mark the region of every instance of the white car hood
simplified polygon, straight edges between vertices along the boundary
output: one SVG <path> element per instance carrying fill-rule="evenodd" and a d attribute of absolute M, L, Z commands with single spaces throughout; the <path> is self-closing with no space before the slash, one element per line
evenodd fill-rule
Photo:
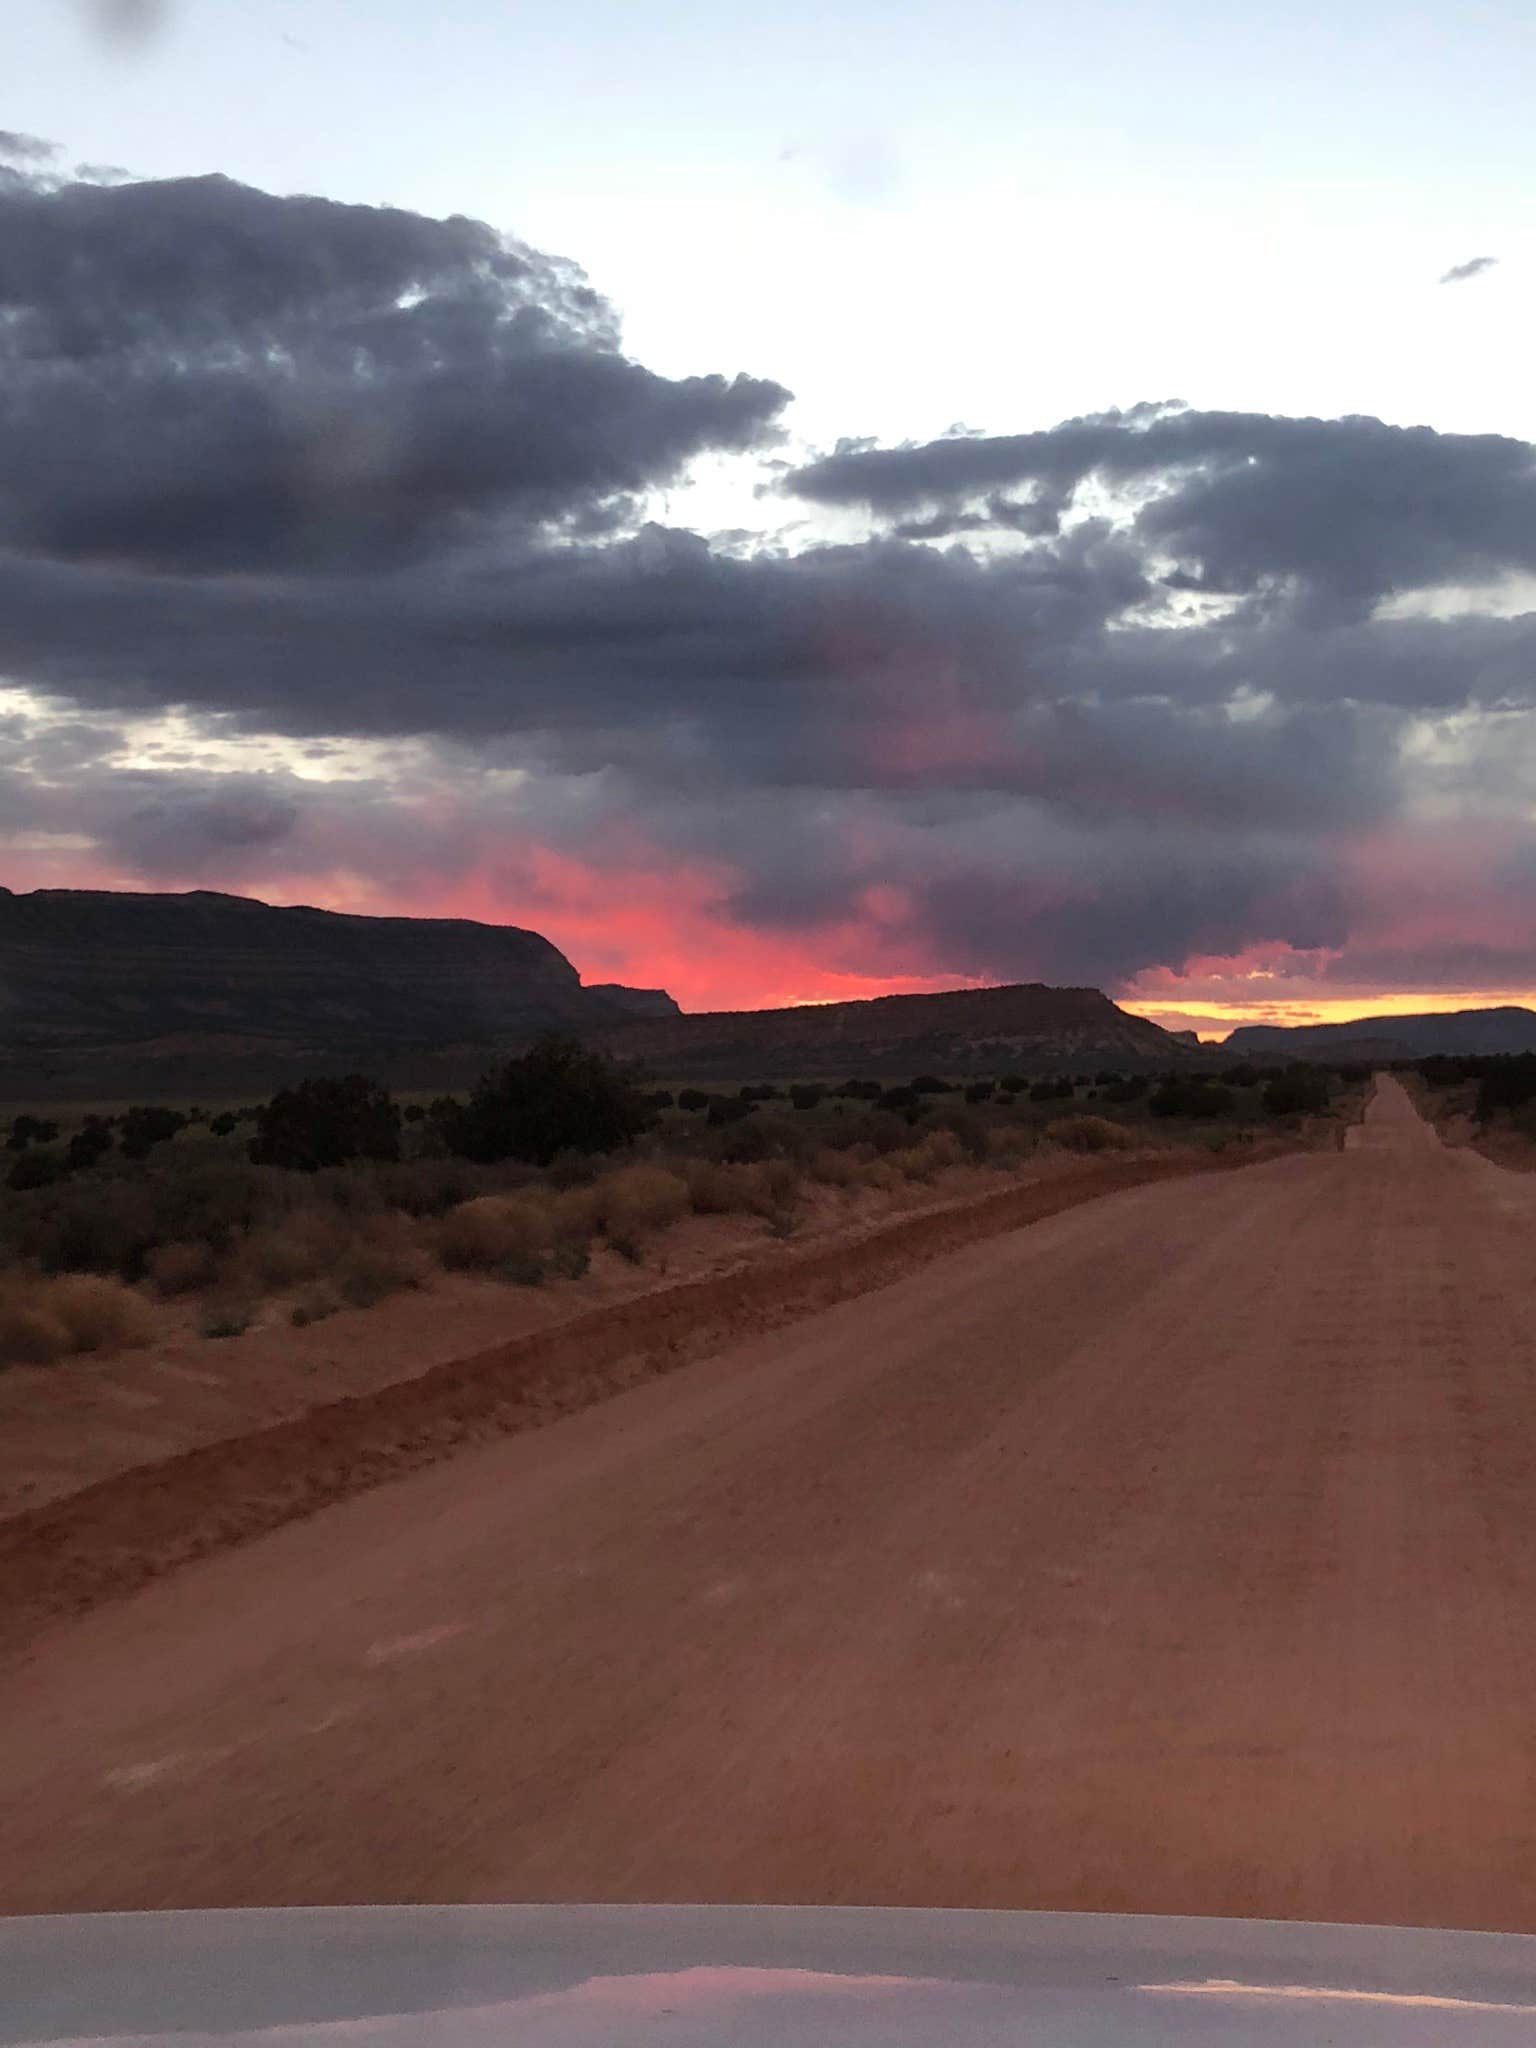
<path fill-rule="evenodd" d="M 1536 2048 L 1536 1936 L 1137 1916 L 843 1908 L 503 1907 L 305 1909 L 39 1917 L 0 1921 L 0 2045 L 86 2043 L 98 2048 L 496 2048 L 958 2048 L 1184 2048 L 1260 2048 L 1260 2044 L 1391 2048 Z"/>

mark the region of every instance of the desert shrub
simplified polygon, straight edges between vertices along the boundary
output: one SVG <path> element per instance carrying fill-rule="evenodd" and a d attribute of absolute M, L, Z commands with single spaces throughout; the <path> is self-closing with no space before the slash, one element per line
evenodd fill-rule
<path fill-rule="evenodd" d="M 74 1352 L 108 1351 L 144 1345 L 152 1340 L 156 1327 L 153 1312 L 141 1296 L 117 1280 L 99 1275 L 69 1274 L 54 1279 L 49 1290 L 48 1309 L 63 1324 Z"/>
<path fill-rule="evenodd" d="M 425 1277 L 423 1256 L 404 1228 L 392 1226 L 353 1240 L 330 1269 L 330 1276 L 338 1293 L 350 1307 L 369 1307 L 395 1293 L 421 1287 Z"/>
<path fill-rule="evenodd" d="M 601 1226 L 612 1242 L 618 1238 L 637 1239 L 672 1224 L 688 1212 L 691 1205 L 689 1184 L 677 1174 L 658 1166 L 636 1164 L 607 1175 L 595 1185 Z"/>
<path fill-rule="evenodd" d="M 789 1098 L 794 1108 L 799 1111 L 812 1111 L 821 1103 L 826 1093 L 825 1087 L 818 1083 L 794 1084 L 789 1091 Z"/>
<path fill-rule="evenodd" d="M 853 1078 L 841 1085 L 835 1092 L 840 1096 L 847 1099 L 869 1102 L 878 1102 L 884 1091 L 881 1082 L 869 1079 Z"/>
<path fill-rule="evenodd" d="M 728 1163 L 739 1164 L 755 1163 L 773 1155 L 775 1150 L 773 1139 L 763 1120 L 755 1115 L 746 1121 L 728 1121 L 719 1129 L 709 1145 L 711 1155 Z M 713 1124 L 715 1120 L 712 1112 L 709 1121 Z"/>
<path fill-rule="evenodd" d="M 585 1277 L 590 1268 L 591 1256 L 588 1244 L 584 1241 L 572 1240 L 556 1244 L 549 1257 L 548 1268 L 550 1276 L 574 1280 Z"/>
<path fill-rule="evenodd" d="M 915 1111 L 921 1104 L 922 1098 L 911 1086 L 894 1086 L 883 1091 L 879 1098 L 880 1106 L 887 1111 Z"/>
<path fill-rule="evenodd" d="M 544 1284 L 549 1274 L 545 1260 L 537 1253 L 525 1250 L 511 1252 L 492 1269 L 490 1276 L 508 1285 L 538 1287 Z"/>
<path fill-rule="evenodd" d="M 1025 1076 L 1015 1072 L 1010 1072 L 1003 1075 L 999 1082 L 1000 1089 L 1008 1093 L 1017 1095 L 1026 1092 L 1029 1084 Z"/>
<path fill-rule="evenodd" d="M 382 1165 L 372 1178 L 383 1203 L 414 1217 L 436 1217 L 486 1191 L 486 1171 L 461 1158 L 445 1157 L 415 1159 Z M 507 1174 L 504 1168 L 495 1178 L 504 1182 Z"/>
<path fill-rule="evenodd" d="M 782 1099 L 784 1092 L 770 1083 L 744 1085 L 738 1090 L 739 1099 L 747 1102 L 760 1103 Z"/>
<path fill-rule="evenodd" d="M 987 1157 L 988 1145 L 987 1136 L 988 1124 L 972 1109 L 956 1103 L 943 1106 L 933 1117 L 931 1127 L 934 1131 L 947 1133 L 958 1145 L 961 1151 L 975 1161 Z"/>
<path fill-rule="evenodd" d="M 1330 1077 L 1326 1069 L 1298 1065 L 1283 1072 L 1266 1083 L 1261 1099 L 1264 1110 L 1274 1115 L 1319 1114 L 1327 1110 L 1330 1097 Z"/>
<path fill-rule="evenodd" d="M 992 1097 L 995 1091 L 995 1082 L 989 1079 L 980 1079 L 967 1084 L 964 1094 L 967 1103 L 976 1104 L 986 1101 Z"/>
<path fill-rule="evenodd" d="M 954 1092 L 956 1085 L 930 1073 L 915 1076 L 909 1085 L 915 1095 L 939 1095 Z"/>
<path fill-rule="evenodd" d="M 10 1168 L 6 1178 L 6 1188 L 18 1192 L 28 1192 L 51 1186 L 63 1179 L 68 1171 L 65 1161 L 55 1153 L 38 1150 L 23 1151 Z"/>
<path fill-rule="evenodd" d="M 465 1104 L 446 1119 L 443 1128 L 450 1149 L 458 1155 L 483 1162 L 517 1158 L 546 1167 L 560 1151 L 610 1152 L 630 1142 L 651 1124 L 655 1114 L 634 1082 L 604 1057 L 568 1037 L 548 1033 L 523 1054 L 483 1074 Z"/>
<path fill-rule="evenodd" d="M 1161 1118 L 1215 1118 L 1231 1115 L 1236 1105 L 1231 1092 L 1219 1084 L 1196 1077 L 1168 1076 L 1154 1090 L 1148 1100 L 1149 1114 Z"/>
<path fill-rule="evenodd" d="M 816 1153 L 809 1163 L 808 1171 L 812 1179 L 826 1185 L 841 1188 L 856 1186 L 860 1181 L 860 1163 L 850 1150 L 823 1148 Z"/>
<path fill-rule="evenodd" d="M 951 1132 L 935 1130 L 928 1133 L 917 1145 L 895 1151 L 888 1155 L 888 1164 L 907 1181 L 926 1183 L 948 1168 L 959 1164 L 964 1156 L 961 1146 Z"/>
<path fill-rule="evenodd" d="M 153 1146 L 166 1142 L 186 1126 L 188 1118 L 180 1112 L 167 1106 L 132 1106 L 123 1113 L 120 1129 L 121 1150 L 126 1158 L 137 1159 L 145 1157 Z"/>
<path fill-rule="evenodd" d="M 680 1171 L 687 1185 L 691 1207 L 697 1214 L 769 1214 L 787 1207 L 798 1193 L 801 1176 L 798 1163 L 783 1157 L 748 1164 L 696 1159 L 680 1162 Z"/>
<path fill-rule="evenodd" d="M 733 1124 L 755 1115 L 756 1100 L 733 1097 L 715 1097 L 710 1100 L 706 1118 L 707 1124 L 714 1129 Z"/>
<path fill-rule="evenodd" d="M 541 1255 L 550 1242 L 552 1231 L 548 1208 L 529 1197 L 514 1195 L 479 1196 L 449 1212 L 436 1227 L 436 1253 L 442 1264 L 452 1270 L 492 1270 L 519 1254 Z"/>
<path fill-rule="evenodd" d="M 1046 1126 L 1044 1135 L 1047 1140 L 1065 1148 L 1085 1152 L 1096 1152 L 1131 1149 L 1135 1143 L 1134 1137 L 1123 1125 L 1101 1116 L 1086 1114 L 1055 1119 Z"/>
<path fill-rule="evenodd" d="M 230 1135 L 237 1127 L 238 1119 L 233 1112 L 225 1111 L 212 1118 L 208 1126 L 210 1133 L 216 1136 L 223 1137 Z"/>
<path fill-rule="evenodd" d="M 683 1163 L 682 1173 L 688 1190 L 691 1209 L 699 1215 L 741 1213 L 751 1209 L 752 1185 L 750 1171 L 747 1167 L 708 1159 L 692 1159 Z"/>
<path fill-rule="evenodd" d="M 425 1106 L 419 1103 L 411 1103 L 402 1108 L 402 1121 L 413 1124 L 424 1121 L 427 1113 Z"/>
<path fill-rule="evenodd" d="M 141 1346 L 151 1341 L 156 1329 L 153 1314 L 142 1298 L 114 1280 L 92 1276 L 47 1277 L 33 1269 L 17 1267 L 0 1274 L 0 1365 L 20 1363 L 44 1364 L 69 1354 L 110 1351 Z"/>
<path fill-rule="evenodd" d="M 248 1155 L 253 1163 L 312 1173 L 357 1159 L 394 1160 L 399 1158 L 400 1120 L 398 1109 L 384 1087 L 357 1074 L 339 1078 L 313 1077 L 277 1094 L 259 1110 Z"/>
<path fill-rule="evenodd" d="M 987 1156 L 992 1160 L 1011 1165 L 1035 1150 L 1037 1142 L 1036 1132 L 1029 1124 L 1019 1123 L 993 1124 L 986 1132 Z"/>
<path fill-rule="evenodd" d="M 1138 1075 L 1118 1080 L 1104 1090 L 1103 1099 L 1107 1103 L 1124 1106 L 1141 1100 L 1148 1092 L 1150 1084 L 1146 1076 Z"/>
<path fill-rule="evenodd" d="M 6 1150 L 23 1151 L 30 1143 L 50 1143 L 59 1136 L 59 1124 L 54 1120 L 39 1119 L 27 1113 L 21 1113 L 13 1118 L 6 1140 Z"/>
<path fill-rule="evenodd" d="M 1043 1079 L 1032 1084 L 1028 1092 L 1028 1099 L 1032 1102 L 1041 1102 L 1071 1099 L 1075 1092 L 1074 1083 L 1069 1079 Z"/>
<path fill-rule="evenodd" d="M 546 1196 L 544 1206 L 550 1230 L 556 1242 L 585 1242 L 598 1233 L 601 1227 L 602 1203 L 596 1180 L 550 1191 Z"/>
<path fill-rule="evenodd" d="M 682 1110 L 693 1113 L 706 1109 L 711 1099 L 707 1092 L 690 1086 L 681 1090 L 677 1097 L 677 1106 Z"/>
<path fill-rule="evenodd" d="M 665 1089 L 652 1090 L 647 1099 L 652 1107 L 659 1110 L 672 1109 L 675 1105 L 675 1098 L 673 1092 Z"/>
<path fill-rule="evenodd" d="M 763 1162 L 752 1170 L 752 1185 L 755 1205 L 760 1209 L 780 1210 L 791 1204 L 800 1191 L 801 1173 L 797 1163 L 788 1159 L 778 1158 Z"/>
<path fill-rule="evenodd" d="M 1475 1115 L 1480 1122 L 1486 1122 L 1501 1111 L 1515 1109 L 1536 1097 L 1536 1055 L 1528 1053 L 1500 1058 L 1490 1057 L 1482 1065 L 1475 1105 Z"/>
<path fill-rule="evenodd" d="M 216 1249 L 205 1241 L 173 1241 L 159 1246 L 149 1253 L 146 1263 L 147 1278 L 161 1296 L 176 1296 L 202 1291 L 215 1283 L 219 1275 L 220 1261 Z"/>
<path fill-rule="evenodd" d="M 1221 1071 L 1219 1078 L 1222 1084 L 1235 1088 L 1251 1088 L 1258 1084 L 1260 1077 L 1258 1070 L 1251 1062 L 1244 1061 Z"/>
<path fill-rule="evenodd" d="M 65 1355 L 70 1349 L 68 1335 L 62 1322 L 50 1312 L 43 1292 L 31 1293 L 8 1275 L 0 1281 L 0 1367 L 21 1364 L 47 1364 Z"/>
<path fill-rule="evenodd" d="M 252 1325 L 255 1315 L 254 1305 L 247 1301 L 235 1298 L 223 1298 L 208 1304 L 199 1326 L 199 1332 L 205 1339 L 216 1340 L 230 1339 L 244 1334 Z"/>
<path fill-rule="evenodd" d="M 113 1148 L 113 1136 L 105 1121 L 99 1117 L 87 1118 L 82 1128 L 71 1137 L 65 1151 L 65 1164 L 68 1170 L 75 1171 L 91 1167 Z"/>
<path fill-rule="evenodd" d="M 328 1287 L 318 1286 L 306 1291 L 290 1308 L 289 1323 L 296 1328 L 302 1328 L 338 1313 L 342 1303 Z"/>

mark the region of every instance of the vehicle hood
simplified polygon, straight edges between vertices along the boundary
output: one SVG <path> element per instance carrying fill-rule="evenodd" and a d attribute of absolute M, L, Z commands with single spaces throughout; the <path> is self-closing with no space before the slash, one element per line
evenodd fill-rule
<path fill-rule="evenodd" d="M 0 1922 L 0 2044 L 89 2043 L 92 2048 L 449 2048 L 770 2048 L 1157 2048 L 1327 2042 L 1342 2048 L 1536 2044 L 1536 1936 L 1149 1916 L 816 1907 L 492 1906 L 261 1910 L 31 1917 Z"/>

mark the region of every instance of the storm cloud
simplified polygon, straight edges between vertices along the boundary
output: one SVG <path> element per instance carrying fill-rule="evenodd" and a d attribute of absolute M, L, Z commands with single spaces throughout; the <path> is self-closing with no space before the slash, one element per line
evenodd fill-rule
<path fill-rule="evenodd" d="M 773 475 L 822 522 L 807 538 L 707 536 L 661 518 L 659 495 L 703 456 L 753 462 L 784 441 L 789 393 L 745 369 L 662 377 L 626 353 L 617 314 L 576 268 L 475 222 L 261 193 L 219 177 L 109 184 L 62 180 L 34 167 L 0 181 L 0 667 L 20 707 L 0 723 L 0 880 L 243 887 L 281 899 L 495 915 L 540 926 L 596 977 L 676 982 L 686 1000 L 757 1001 L 963 976 L 1127 983 L 1270 945 L 1290 954 L 1410 959 L 1417 941 L 1382 920 L 1368 849 L 1478 805 L 1496 823 L 1502 874 L 1536 874 L 1528 794 L 1536 619 L 1437 598 L 1536 573 L 1536 454 L 1520 440 L 1149 403 L 1015 436 L 957 435 L 911 448 L 852 443 Z"/>

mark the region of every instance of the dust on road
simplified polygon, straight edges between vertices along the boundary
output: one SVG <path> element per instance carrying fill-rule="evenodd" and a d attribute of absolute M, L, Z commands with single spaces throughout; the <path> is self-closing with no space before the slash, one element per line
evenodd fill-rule
<path fill-rule="evenodd" d="M 996 1240 L 532 1434 L 475 1450 L 202 1563 L 43 1638 L 0 1697 L 0 1906 L 8 1910 L 457 1899 L 786 1900 L 1137 1910 L 1536 1929 L 1536 1470 L 1536 1188 L 1470 1154 L 1440 1150 L 1395 1081 L 1381 1080 L 1358 1148 L 1118 1194 Z"/>

